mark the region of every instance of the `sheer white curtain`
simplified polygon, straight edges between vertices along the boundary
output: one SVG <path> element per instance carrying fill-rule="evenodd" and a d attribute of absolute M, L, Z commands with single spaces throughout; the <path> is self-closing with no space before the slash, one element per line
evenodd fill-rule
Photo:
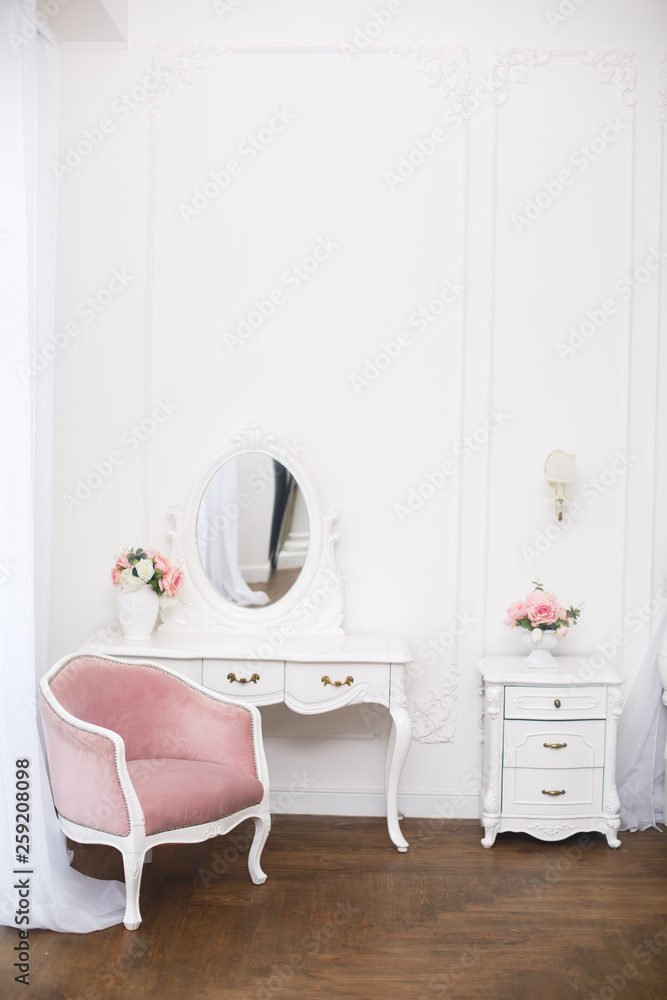
<path fill-rule="evenodd" d="M 663 819 L 665 805 L 664 801 L 665 743 L 667 732 L 667 709 L 662 702 L 662 686 L 658 670 L 658 656 L 667 628 L 667 612 L 658 626 L 641 665 L 619 722 L 617 752 L 617 785 L 621 803 L 621 829 L 635 832 L 655 825 Z"/>
<path fill-rule="evenodd" d="M 51 165 L 57 160 L 57 126 L 59 63 L 57 47 L 40 32 L 32 32 L 34 1 L 1 0 L 0 13 L 0 328 L 2 332 L 2 357 L 0 365 L 0 655 L 0 769 L 2 776 L 2 798 L 0 802 L 0 912 L 2 924 L 28 929 L 38 927 L 70 932 L 88 932 L 122 922 L 125 902 L 124 884 L 87 878 L 70 867 L 67 850 L 55 816 L 37 728 L 36 681 L 45 671 L 50 575 L 52 414 L 53 382 L 52 346 L 57 182 Z M 30 761 L 28 863 L 17 859 L 17 761 Z M 20 904 L 19 886 L 29 903 L 29 923 L 15 923 Z M 35 353 L 48 362 L 40 372 L 32 373 Z M 21 785 L 21 817 L 26 816 Z"/>
<path fill-rule="evenodd" d="M 268 603 L 268 595 L 262 591 L 253 591 L 243 578 L 239 565 L 239 517 L 225 516 L 219 528 L 217 519 L 226 511 L 237 509 L 238 489 L 237 459 L 233 457 L 225 462 L 212 478 L 206 489 L 201 503 L 197 521 L 197 541 L 201 560 L 207 575 L 220 594 L 239 606 L 260 606 Z"/>

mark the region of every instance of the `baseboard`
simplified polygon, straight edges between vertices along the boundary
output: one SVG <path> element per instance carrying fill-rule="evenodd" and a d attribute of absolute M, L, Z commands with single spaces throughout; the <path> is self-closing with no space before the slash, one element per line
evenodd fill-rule
<path fill-rule="evenodd" d="M 387 815 L 383 793 L 375 791 L 345 791 L 305 789 L 292 786 L 288 787 L 271 787 L 271 811 L 275 813 L 350 816 L 382 816 Z M 447 794 L 425 793 L 401 793 L 399 797 L 399 810 L 405 817 L 447 819 L 479 817 L 479 798 L 476 794 L 451 793 Z"/>

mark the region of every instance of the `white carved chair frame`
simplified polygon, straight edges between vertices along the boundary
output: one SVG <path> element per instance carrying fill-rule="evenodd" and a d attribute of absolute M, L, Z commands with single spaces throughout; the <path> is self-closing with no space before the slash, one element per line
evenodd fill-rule
<path fill-rule="evenodd" d="M 126 889 L 126 910 L 123 923 L 128 930 L 136 930 L 140 924 L 139 894 L 144 861 L 149 860 L 152 847 L 168 843 L 197 843 L 227 833 L 247 819 L 254 819 L 255 831 L 248 858 L 249 874 L 254 884 L 262 884 L 267 878 L 261 867 L 261 855 L 271 828 L 268 770 L 262 740 L 261 717 L 258 709 L 251 705 L 234 701 L 189 680 L 163 666 L 147 662 L 141 664 L 170 675 L 179 682 L 200 693 L 202 698 L 238 708 L 251 715 L 252 745 L 256 775 L 265 789 L 261 802 L 210 822 L 146 835 L 144 814 L 127 767 L 124 741 L 118 733 L 73 716 L 58 701 L 51 690 L 49 681 L 70 661 L 78 657 L 69 655 L 57 662 L 40 680 L 40 692 L 47 706 L 66 724 L 85 733 L 94 734 L 113 744 L 115 770 L 119 788 L 126 805 L 129 819 L 129 834 L 124 836 L 76 823 L 58 814 L 59 823 L 65 835 L 75 842 L 110 845 L 122 852 Z M 97 657 L 108 662 L 124 663 L 109 657 Z"/>

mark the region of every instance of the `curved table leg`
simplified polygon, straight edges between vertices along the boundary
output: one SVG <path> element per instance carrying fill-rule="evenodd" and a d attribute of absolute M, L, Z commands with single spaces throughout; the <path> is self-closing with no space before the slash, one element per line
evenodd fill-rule
<path fill-rule="evenodd" d="M 410 746 L 411 728 L 411 719 L 406 707 L 389 708 L 392 720 L 392 730 L 390 734 L 387 755 L 386 780 L 386 799 L 388 832 L 392 841 L 400 852 L 406 852 L 409 846 L 400 829 L 398 810 L 398 787 L 403 766 Z"/>

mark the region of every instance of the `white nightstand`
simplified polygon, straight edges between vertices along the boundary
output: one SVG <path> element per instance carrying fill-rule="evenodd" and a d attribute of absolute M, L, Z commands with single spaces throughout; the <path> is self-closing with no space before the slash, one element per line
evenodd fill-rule
<path fill-rule="evenodd" d="M 617 722 L 622 708 L 621 677 L 611 668 L 596 672 L 585 658 L 557 657 L 555 669 L 527 668 L 520 657 L 484 657 L 478 664 L 484 680 L 484 779 L 481 800 L 481 822 L 486 832 L 481 845 L 491 848 L 498 833 L 506 831 L 525 832 L 543 840 L 560 840 L 580 832 L 597 831 L 605 834 L 610 847 L 619 847 L 620 803 L 615 782 Z"/>

